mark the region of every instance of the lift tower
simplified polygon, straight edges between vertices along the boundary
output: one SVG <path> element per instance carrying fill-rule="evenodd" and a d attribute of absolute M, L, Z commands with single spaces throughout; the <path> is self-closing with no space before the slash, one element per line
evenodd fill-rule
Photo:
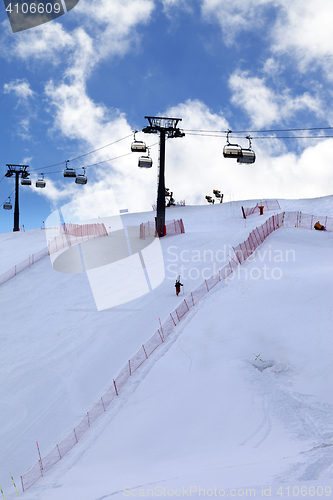
<path fill-rule="evenodd" d="M 13 231 L 19 231 L 19 177 L 26 178 L 30 175 L 27 171 L 28 165 L 17 165 L 5 164 L 8 169 L 5 175 L 7 177 L 11 177 L 15 175 L 15 198 L 14 221 L 14 226 Z"/>
<path fill-rule="evenodd" d="M 166 137 L 169 138 L 184 137 L 185 135 L 177 126 L 178 122 L 182 120 L 178 118 L 157 117 L 145 116 L 149 123 L 149 125 L 141 130 L 145 133 L 160 133 L 160 147 L 159 170 L 158 190 L 157 197 L 156 229 L 159 237 L 163 237 L 165 234 L 165 141 Z"/>

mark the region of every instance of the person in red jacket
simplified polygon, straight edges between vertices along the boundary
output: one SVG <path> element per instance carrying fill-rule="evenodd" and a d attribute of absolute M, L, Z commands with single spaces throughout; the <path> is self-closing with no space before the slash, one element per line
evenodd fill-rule
<path fill-rule="evenodd" d="M 176 291 L 176 295 L 178 296 L 180 292 L 180 287 L 184 285 L 180 282 L 180 276 L 176 281 L 175 285 Z"/>

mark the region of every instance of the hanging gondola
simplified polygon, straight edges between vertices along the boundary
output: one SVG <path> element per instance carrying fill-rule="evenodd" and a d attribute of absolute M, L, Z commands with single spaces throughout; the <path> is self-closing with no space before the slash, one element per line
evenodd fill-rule
<path fill-rule="evenodd" d="M 139 158 L 138 165 L 139 168 L 151 168 L 153 163 L 153 162 L 149 155 L 150 154 L 149 147 L 148 150 L 148 155 L 146 156 L 142 156 Z"/>
<path fill-rule="evenodd" d="M 132 142 L 131 147 L 131 151 L 134 152 L 145 152 L 147 151 L 147 147 L 145 142 L 136 140 L 136 139 L 135 135 L 137 131 L 134 131 L 134 142 Z"/>
<path fill-rule="evenodd" d="M 223 150 L 223 156 L 226 158 L 241 158 L 242 156 L 242 149 L 240 145 L 236 144 L 231 144 L 229 141 L 229 134 L 233 131 L 229 130 L 228 129 L 227 136 L 227 143 L 224 147 Z"/>
<path fill-rule="evenodd" d="M 8 210 L 12 210 L 12 205 L 10 197 L 9 196 L 8 201 L 6 201 L 3 205 L 3 209 Z"/>
<path fill-rule="evenodd" d="M 32 184 L 31 179 L 27 176 L 23 177 L 22 177 L 21 181 L 21 185 L 28 185 L 30 186 Z"/>
<path fill-rule="evenodd" d="M 83 185 L 87 184 L 87 177 L 85 173 L 85 169 L 83 166 L 83 174 L 79 174 L 76 176 L 75 183 L 81 185 Z"/>
<path fill-rule="evenodd" d="M 68 159 L 66 162 L 66 167 L 64 171 L 63 172 L 63 176 L 66 178 L 76 178 L 76 173 L 75 169 L 69 168 L 67 167 Z"/>
<path fill-rule="evenodd" d="M 252 149 L 251 141 L 251 137 L 250 136 L 246 136 L 249 141 L 249 148 L 246 149 L 242 149 L 242 157 L 237 159 L 238 164 L 239 163 L 252 164 L 255 162 L 256 157 L 254 152 Z"/>
<path fill-rule="evenodd" d="M 41 176 L 36 182 L 36 187 L 39 188 L 45 188 L 46 184 L 46 181 L 44 180 L 44 176 L 42 173 Z"/>

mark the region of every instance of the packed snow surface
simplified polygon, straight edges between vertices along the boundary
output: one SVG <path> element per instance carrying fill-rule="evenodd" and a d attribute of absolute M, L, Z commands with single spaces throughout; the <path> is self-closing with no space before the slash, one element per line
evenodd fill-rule
<path fill-rule="evenodd" d="M 134 374 L 116 399 L 71 451 L 23 495 L 28 500 L 92 500 L 142 497 L 271 497 L 330 497 L 333 489 L 333 372 L 332 353 L 333 293 L 333 233 L 295 228 L 281 228 L 268 237 L 251 258 L 211 291 L 187 314 L 167 340 Z M 183 219 L 186 233 L 161 239 L 166 275 L 162 284 L 146 295 L 120 306 L 98 312 L 86 274 L 65 274 L 54 271 L 48 256 L 0 287 L 1 319 L 1 407 L 0 420 L 1 450 L 0 483 L 6 499 L 17 497 L 10 475 L 20 487 L 20 479 L 38 460 L 36 440 L 44 456 L 66 437 L 110 386 L 128 360 L 153 333 L 190 292 L 234 256 L 232 248 L 246 239 L 250 231 L 264 222 L 273 212 L 242 219 L 240 206 L 254 206 L 257 200 L 204 206 L 174 207 L 167 210 L 167 219 Z M 0 235 L 1 274 L 47 244 L 43 229 L 28 232 Z M 280 200 L 281 210 L 299 210 L 311 214 L 333 216 L 333 196 L 310 200 Z M 123 225 L 133 226 L 154 218 L 152 213 L 124 214 Z M 174 282 L 180 273 L 185 295 L 175 296 Z"/>

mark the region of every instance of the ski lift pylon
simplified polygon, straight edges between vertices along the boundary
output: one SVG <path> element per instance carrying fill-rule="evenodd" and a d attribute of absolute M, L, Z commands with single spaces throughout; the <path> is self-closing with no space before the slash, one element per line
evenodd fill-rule
<path fill-rule="evenodd" d="M 227 144 L 224 146 L 223 151 L 223 156 L 226 158 L 241 158 L 242 156 L 242 149 L 240 145 L 236 144 L 231 144 L 229 141 L 229 134 L 233 132 L 230 130 L 227 130 Z"/>

